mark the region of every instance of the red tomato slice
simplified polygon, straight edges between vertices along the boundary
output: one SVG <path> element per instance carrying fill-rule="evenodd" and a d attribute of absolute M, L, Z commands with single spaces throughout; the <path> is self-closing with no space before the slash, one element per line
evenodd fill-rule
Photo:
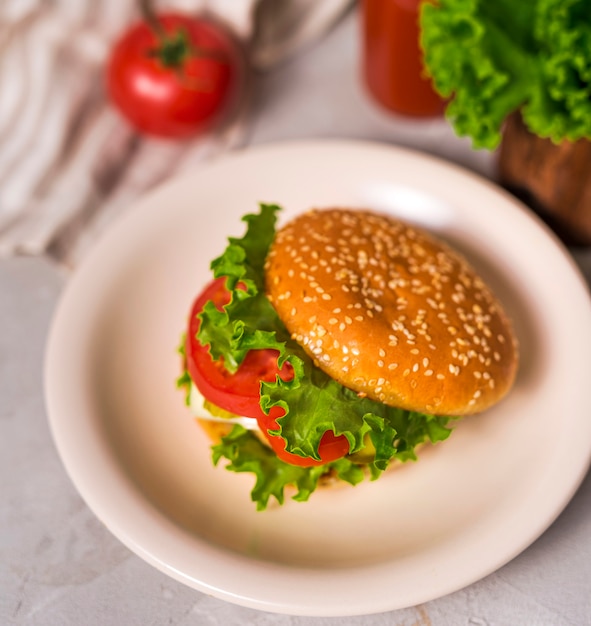
<path fill-rule="evenodd" d="M 225 369 L 222 360 L 214 361 L 210 356 L 208 346 L 203 346 L 196 338 L 200 322 L 197 316 L 203 309 L 207 301 L 211 300 L 220 309 L 230 301 L 230 295 L 225 286 L 225 278 L 219 278 L 210 283 L 195 300 L 191 311 L 185 347 L 187 366 L 191 378 L 203 396 L 218 407 L 237 415 L 256 418 L 260 428 L 278 457 L 291 464 L 302 466 L 320 465 L 342 457 L 349 452 L 349 444 L 344 436 L 336 437 L 331 431 L 327 431 L 321 440 L 319 448 L 320 461 L 295 455 L 285 451 L 285 441 L 279 436 L 271 436 L 267 431 L 279 428 L 276 421 L 284 413 L 280 407 L 273 407 L 269 415 L 265 415 L 260 406 L 260 381 L 273 382 L 278 374 L 283 380 L 289 380 L 294 376 L 290 364 L 286 364 L 279 370 L 277 366 L 278 351 L 270 349 L 250 351 L 236 372 L 232 374 Z"/>
<path fill-rule="evenodd" d="M 264 415 L 259 405 L 261 381 L 273 382 L 278 372 L 286 381 L 292 377 L 291 367 L 287 364 L 279 371 L 277 367 L 278 352 L 274 350 L 251 350 L 237 371 L 233 374 L 226 370 L 221 359 L 215 362 L 209 354 L 209 348 L 199 343 L 196 338 L 200 322 L 197 316 L 203 309 L 207 301 L 211 300 L 220 309 L 230 301 L 230 295 L 225 286 L 225 279 L 221 278 L 210 283 L 194 302 L 190 317 L 186 343 L 187 368 L 192 379 L 203 396 L 218 407 L 240 416 L 258 418 Z M 281 415 L 281 410 L 275 411 L 275 417 Z"/>
<path fill-rule="evenodd" d="M 274 418 L 270 415 L 264 415 L 257 420 L 260 429 L 265 434 L 269 444 L 279 458 L 291 464 L 306 467 L 316 466 L 325 464 L 343 457 L 349 452 L 349 444 L 347 440 L 344 436 L 335 436 L 332 431 L 326 431 L 320 441 L 318 453 L 321 459 L 320 461 L 307 457 L 303 457 L 290 453 L 285 450 L 286 444 L 285 440 L 279 436 L 271 436 L 268 431 L 278 429 L 277 417 Z"/>

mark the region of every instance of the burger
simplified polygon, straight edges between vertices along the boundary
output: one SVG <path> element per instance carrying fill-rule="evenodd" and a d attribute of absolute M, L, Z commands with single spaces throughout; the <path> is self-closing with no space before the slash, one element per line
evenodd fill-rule
<path fill-rule="evenodd" d="M 320 484 L 345 482 L 354 485 L 367 478 L 375 480 L 394 463 L 417 459 L 418 447 L 443 441 L 450 435 L 454 419 L 484 411 L 500 401 L 512 388 L 518 365 L 518 348 L 512 325 L 497 298 L 462 255 L 428 232 L 387 215 L 365 210 L 342 208 L 315 209 L 301 214 L 275 231 L 280 207 L 263 203 L 258 213 L 245 215 L 246 233 L 240 238 L 230 238 L 223 254 L 211 263 L 213 277 L 193 303 L 182 348 L 184 371 L 179 380 L 194 414 L 213 440 L 213 463 L 225 458 L 227 470 L 254 473 L 256 480 L 251 496 L 260 511 L 273 499 L 282 505 L 287 490 L 295 500 L 305 501 Z"/>

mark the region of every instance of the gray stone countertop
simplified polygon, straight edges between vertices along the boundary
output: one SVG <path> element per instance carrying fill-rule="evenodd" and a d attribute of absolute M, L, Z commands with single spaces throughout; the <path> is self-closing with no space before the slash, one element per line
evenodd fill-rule
<path fill-rule="evenodd" d="M 323 626 L 348 624 L 352 626 L 583 626 L 591 623 L 591 478 L 590 474 L 559 518 L 537 541 L 503 568 L 465 589 L 417 607 L 380 614 L 345 618 L 296 617 L 266 613 L 233 605 L 183 586 L 146 564 L 117 541 L 85 505 L 65 473 L 51 439 L 43 399 L 42 365 L 46 338 L 54 309 L 70 274 L 44 258 L 14 258 L 0 261 L 0 493 L 0 624 L 99 626 L 117 624 L 128 626 L 154 624 L 217 626 L 237 624 L 292 626 Z M 494 155 L 473 152 L 467 142 L 456 139 L 444 121 L 418 122 L 393 118 L 375 108 L 367 99 L 358 80 L 358 27 L 354 11 L 319 44 L 258 80 L 249 145 L 298 138 L 344 137 L 384 141 L 433 153 L 488 176 L 493 176 Z M 572 251 L 587 280 L 591 280 L 591 253 Z"/>

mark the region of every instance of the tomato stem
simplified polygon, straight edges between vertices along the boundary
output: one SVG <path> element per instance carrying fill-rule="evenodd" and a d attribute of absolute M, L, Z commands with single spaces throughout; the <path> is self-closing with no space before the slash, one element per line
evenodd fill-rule
<path fill-rule="evenodd" d="M 152 55 L 157 57 L 165 67 L 169 67 L 173 68 L 182 66 L 183 62 L 191 53 L 191 47 L 188 34 L 183 30 L 179 30 L 169 35 L 162 36 L 159 47 L 150 52 Z"/>
<path fill-rule="evenodd" d="M 228 62 L 227 56 L 219 50 L 209 50 L 191 42 L 188 33 L 181 29 L 168 34 L 154 11 L 152 0 L 138 0 L 142 16 L 146 23 L 152 30 L 159 41 L 157 48 L 150 51 L 150 56 L 158 58 L 165 67 L 180 67 L 188 56 L 192 56 L 200 58 L 207 58 L 224 63 Z"/>

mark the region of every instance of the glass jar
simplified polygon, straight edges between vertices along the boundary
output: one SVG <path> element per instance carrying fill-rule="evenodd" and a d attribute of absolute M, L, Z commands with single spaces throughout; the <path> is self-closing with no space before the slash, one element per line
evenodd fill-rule
<path fill-rule="evenodd" d="M 409 116 L 424 117 L 441 115 L 445 107 L 445 103 L 433 89 L 430 79 L 426 78 L 419 41 L 419 9 L 423 0 L 361 0 L 362 44 L 362 72 L 365 83 L 372 97 L 381 105 L 392 112 Z"/>

